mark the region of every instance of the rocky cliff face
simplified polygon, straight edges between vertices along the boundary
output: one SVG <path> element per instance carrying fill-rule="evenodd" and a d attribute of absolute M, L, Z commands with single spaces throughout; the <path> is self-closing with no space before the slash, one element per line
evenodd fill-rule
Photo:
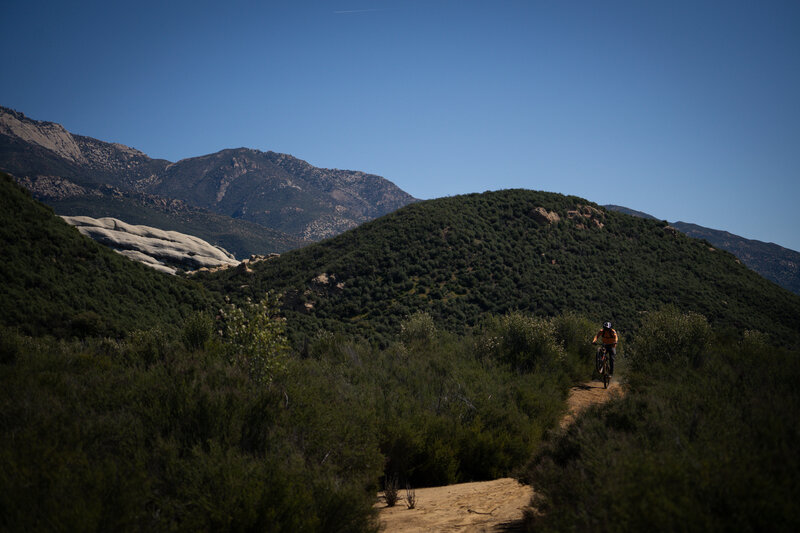
<path fill-rule="evenodd" d="M 141 190 L 167 167 L 168 161 L 152 159 L 138 150 L 116 143 L 109 143 L 88 137 L 72 134 L 58 124 L 33 120 L 18 112 L 0 106 L 0 169 L 19 177 L 32 177 L 42 175 L 57 176 L 84 184 L 109 184 L 132 190 Z"/>
<path fill-rule="evenodd" d="M 51 151 L 69 161 L 80 163 L 86 163 L 86 159 L 83 155 L 74 137 L 60 125 L 50 122 L 33 121 L 21 113 L 5 108 L 0 108 L 0 134 L 17 138 L 25 142 L 36 145 Z"/>
<path fill-rule="evenodd" d="M 133 260 L 141 262 L 160 271 L 174 274 L 177 268 L 188 270 L 217 267 L 222 265 L 233 266 L 240 264 L 230 253 L 196 237 L 172 231 L 167 231 L 142 225 L 131 225 L 113 218 L 96 219 L 84 216 L 64 216 L 64 220 L 78 229 L 82 234 L 110 247 Z"/>
<path fill-rule="evenodd" d="M 250 221 L 307 240 L 317 240 L 329 237 L 404 206 L 416 200 L 383 177 L 356 171 L 317 168 L 293 156 L 244 148 L 226 150 L 173 163 L 152 159 L 138 150 L 123 145 L 72 134 L 58 124 L 33 120 L 18 112 L 0 106 L 0 169 L 12 174 L 23 184 L 39 183 L 54 194 L 79 194 L 78 188 L 64 189 L 65 180 L 77 186 L 105 184 L 125 192 L 144 193 L 174 199 L 230 217 Z M 267 253 L 275 250 L 255 250 L 251 253 Z"/>

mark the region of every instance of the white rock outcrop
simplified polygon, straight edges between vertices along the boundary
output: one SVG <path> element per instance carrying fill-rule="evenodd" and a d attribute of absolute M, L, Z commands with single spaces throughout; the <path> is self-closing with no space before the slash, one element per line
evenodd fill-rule
<path fill-rule="evenodd" d="M 99 219 L 83 216 L 61 216 L 65 221 L 74 226 L 83 234 L 114 249 L 128 257 L 164 272 L 175 273 L 177 268 L 191 269 L 217 267 L 221 265 L 234 266 L 240 264 L 232 254 L 197 237 L 174 231 L 168 231 L 146 226 L 128 224 L 120 220 L 108 217 Z"/>

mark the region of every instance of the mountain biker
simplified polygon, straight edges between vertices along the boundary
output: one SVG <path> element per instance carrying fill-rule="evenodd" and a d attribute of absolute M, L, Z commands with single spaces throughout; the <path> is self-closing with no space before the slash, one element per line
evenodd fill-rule
<path fill-rule="evenodd" d="M 613 375 L 614 371 L 614 366 L 616 354 L 616 348 L 618 341 L 618 334 L 612 327 L 611 322 L 604 322 L 601 330 L 597 333 L 592 341 L 592 344 L 596 344 L 599 338 L 606 349 L 606 351 L 609 355 L 610 363 L 610 370 L 609 375 Z M 596 363 L 599 366 L 599 358 L 598 356 Z"/>

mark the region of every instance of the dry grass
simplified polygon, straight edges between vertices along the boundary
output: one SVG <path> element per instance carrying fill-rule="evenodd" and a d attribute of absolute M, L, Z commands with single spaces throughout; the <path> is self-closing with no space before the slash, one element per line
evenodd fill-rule
<path fill-rule="evenodd" d="M 406 504 L 409 509 L 414 509 L 417 503 L 416 496 L 416 492 L 408 483 L 406 486 Z"/>
<path fill-rule="evenodd" d="M 398 499 L 398 478 L 396 474 L 395 475 L 389 476 L 385 479 L 384 490 L 384 496 L 386 503 L 388 507 L 393 507 L 397 503 Z"/>

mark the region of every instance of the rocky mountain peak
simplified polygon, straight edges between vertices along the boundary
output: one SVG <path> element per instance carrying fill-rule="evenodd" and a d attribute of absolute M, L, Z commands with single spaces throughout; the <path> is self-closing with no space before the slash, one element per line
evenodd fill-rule
<path fill-rule="evenodd" d="M 150 158 L 135 148 L 70 133 L 58 124 L 33 120 L 11 109 L 0 108 L 0 170 L 10 173 L 28 187 L 37 186 L 43 200 L 76 198 L 83 194 L 79 186 L 94 191 L 99 184 L 115 187 L 124 192 L 133 192 L 182 201 L 192 206 L 235 219 L 248 221 L 302 240 L 318 240 L 330 237 L 413 202 L 414 198 L 383 177 L 358 171 L 319 168 L 291 155 L 248 148 L 233 148 L 172 163 Z M 105 209 L 88 215 L 104 216 L 110 213 Z M 262 253 L 274 250 L 251 250 Z"/>
<path fill-rule="evenodd" d="M 26 142 L 34 144 L 56 153 L 61 157 L 70 161 L 85 163 L 85 159 L 78 144 L 71 134 L 62 125 L 51 122 L 38 121 L 30 119 L 20 112 L 0 106 L 0 133 L 21 139 Z"/>

